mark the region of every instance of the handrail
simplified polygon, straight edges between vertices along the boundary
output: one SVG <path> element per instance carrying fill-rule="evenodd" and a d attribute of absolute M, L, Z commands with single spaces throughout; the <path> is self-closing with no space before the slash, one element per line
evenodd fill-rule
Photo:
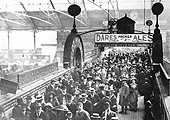
<path fill-rule="evenodd" d="M 49 64 L 45 66 L 31 70 L 23 72 L 23 73 L 18 74 L 18 80 L 19 88 L 23 88 L 24 87 L 30 83 L 34 82 L 32 81 L 36 81 L 36 80 L 45 76 L 48 75 L 48 74 L 58 70 L 58 62 L 54 62 L 54 63 Z"/>
<path fill-rule="evenodd" d="M 170 77 L 167 72 L 164 68 L 162 64 L 159 64 L 161 69 L 165 76 L 167 80 L 170 80 Z"/>
<path fill-rule="evenodd" d="M 5 74 L 4 77 L 5 78 L 11 81 L 16 82 L 17 82 L 17 74 L 22 73 L 24 71 L 22 70 L 18 71 Z"/>
<path fill-rule="evenodd" d="M 19 97 L 25 98 L 27 95 L 32 95 L 36 93 L 38 91 L 39 91 L 43 92 L 47 86 L 49 83 L 50 85 L 50 80 L 55 78 L 55 79 L 65 74 L 65 73 L 69 73 L 72 69 L 68 70 L 70 69 L 64 69 L 60 71 L 59 72 L 58 74 L 53 76 L 54 77 L 48 78 L 49 77 L 40 80 L 42 81 L 38 84 L 39 83 L 34 84 L 37 86 L 30 87 L 27 89 L 23 91 L 22 91 L 19 93 L 15 95 L 7 100 L 0 103 L 0 105 L 4 106 L 5 110 L 6 111 L 13 107 L 16 103 L 16 99 Z"/>
<path fill-rule="evenodd" d="M 170 114 L 167 107 L 165 100 L 165 95 L 163 94 L 165 94 L 163 89 L 165 89 L 165 88 L 164 84 L 161 83 L 165 81 L 161 79 L 163 78 L 160 76 L 162 76 L 161 73 L 159 73 L 159 72 L 155 74 L 156 78 L 156 81 L 159 89 L 161 101 L 161 103 L 159 103 L 164 105 L 160 105 L 160 108 L 158 108 L 163 110 L 160 110 L 161 114 L 160 112 L 161 116 L 165 117 L 164 120 L 170 120 Z M 165 77 L 166 81 L 168 77 L 169 80 L 169 77 L 161 64 L 162 63 L 158 64 L 160 67 L 160 71 L 161 69 L 163 73 L 166 78 Z M 165 113 L 162 112 L 166 111 L 165 112 Z"/>
<path fill-rule="evenodd" d="M 163 61 L 163 66 L 164 67 L 166 72 L 167 72 L 168 75 L 170 75 L 170 62 L 168 60 L 164 58 L 164 61 Z M 169 73 L 169 74 L 168 73 Z"/>

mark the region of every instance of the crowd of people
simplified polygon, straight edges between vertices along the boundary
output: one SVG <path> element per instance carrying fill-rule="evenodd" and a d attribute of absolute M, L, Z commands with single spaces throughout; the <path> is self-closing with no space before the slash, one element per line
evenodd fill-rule
<path fill-rule="evenodd" d="M 147 51 L 123 52 L 111 51 L 105 55 L 101 58 L 96 60 L 90 63 L 85 63 L 83 67 L 77 66 L 74 69 L 71 73 L 65 74 L 57 79 L 52 79 L 49 86 L 48 85 L 44 93 L 37 92 L 35 95 L 26 97 L 26 101 L 23 100 L 23 98 L 18 98 L 15 106 L 12 111 L 12 119 L 17 120 L 119 120 L 117 113 L 126 115 L 130 112 L 127 111 L 138 112 L 138 96 L 144 95 L 144 100 L 145 106 L 150 99 L 152 95 L 152 88 L 151 84 L 152 80 L 151 74 L 152 68 Z M 118 109 L 118 106 L 121 106 L 121 110 Z"/>

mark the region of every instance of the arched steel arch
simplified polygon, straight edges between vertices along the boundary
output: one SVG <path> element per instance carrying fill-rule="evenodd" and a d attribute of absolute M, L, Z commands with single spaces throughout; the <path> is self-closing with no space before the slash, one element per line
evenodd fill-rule
<path fill-rule="evenodd" d="M 63 61 L 63 67 L 65 68 L 72 67 L 76 65 L 78 64 L 76 63 L 80 64 L 81 67 L 82 63 L 83 61 L 84 63 L 84 47 L 82 39 L 77 33 L 70 33 L 67 38 L 65 44 L 64 48 Z M 77 56 L 78 55 L 80 56 Z"/>

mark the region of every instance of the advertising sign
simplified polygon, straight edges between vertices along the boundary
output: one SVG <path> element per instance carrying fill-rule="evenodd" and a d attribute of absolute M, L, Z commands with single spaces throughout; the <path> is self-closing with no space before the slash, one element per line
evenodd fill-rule
<path fill-rule="evenodd" d="M 95 43 L 112 43 L 110 44 L 117 43 L 143 43 L 147 44 L 148 42 L 148 44 L 152 43 L 152 36 L 147 34 L 95 34 Z"/>

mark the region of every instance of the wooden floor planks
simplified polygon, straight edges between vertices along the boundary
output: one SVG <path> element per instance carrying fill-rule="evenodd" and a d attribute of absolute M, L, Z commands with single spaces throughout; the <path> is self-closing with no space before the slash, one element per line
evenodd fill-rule
<path fill-rule="evenodd" d="M 144 107 L 143 100 L 143 96 L 139 96 L 141 97 L 138 97 L 138 111 L 137 112 L 133 112 L 128 110 L 128 114 L 124 115 L 126 114 L 120 114 L 118 113 L 117 115 L 119 119 L 120 120 L 143 120 L 144 114 Z M 122 111 L 121 110 L 120 108 L 122 107 L 118 106 L 118 111 Z"/>

